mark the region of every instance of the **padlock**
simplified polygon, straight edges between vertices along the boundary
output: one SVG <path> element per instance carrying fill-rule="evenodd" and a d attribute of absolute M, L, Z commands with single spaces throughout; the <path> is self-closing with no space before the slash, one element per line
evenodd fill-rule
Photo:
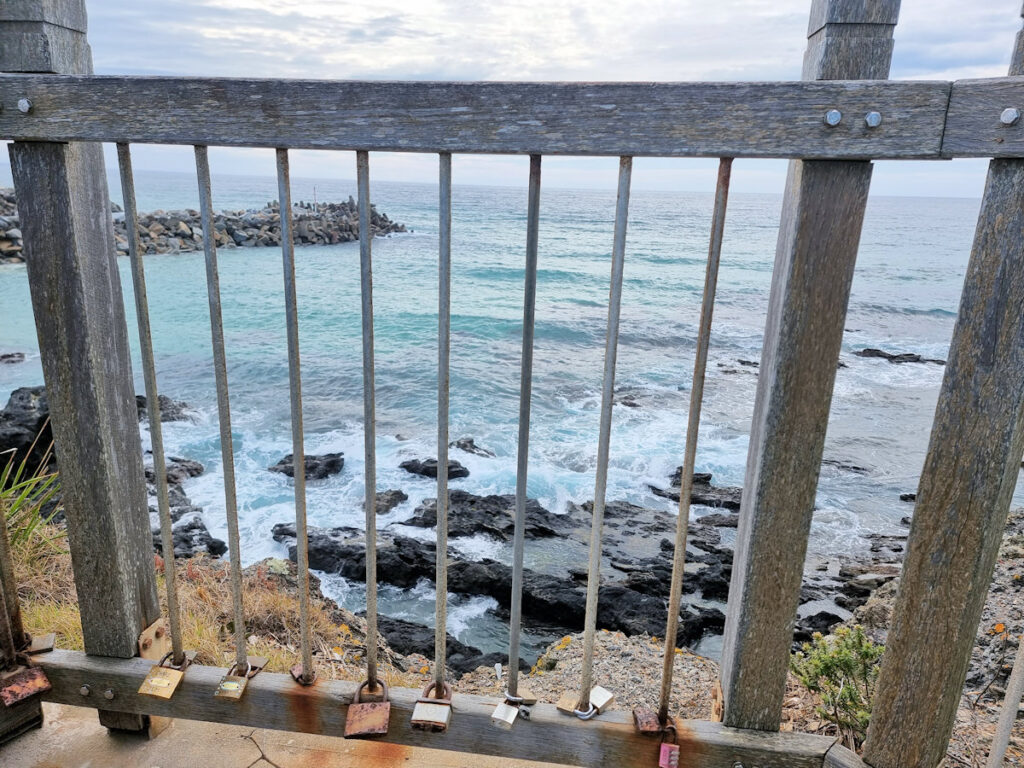
<path fill-rule="evenodd" d="M 251 666 L 247 664 L 246 670 L 241 674 L 235 674 L 238 669 L 237 665 L 233 666 L 221 679 L 216 690 L 214 695 L 217 697 L 236 701 L 241 699 L 244 693 L 251 671 Z"/>
<path fill-rule="evenodd" d="M 576 710 L 578 702 L 578 697 L 576 694 L 567 692 L 560 697 L 556 703 L 556 709 L 563 714 L 572 715 Z"/>
<path fill-rule="evenodd" d="M 600 686 L 596 686 L 591 689 L 590 696 L 590 703 L 596 709 L 598 714 L 605 712 L 611 706 L 614 701 L 614 695 L 606 689 Z"/>
<path fill-rule="evenodd" d="M 194 652 L 184 653 L 181 665 L 177 666 L 172 663 L 168 663 L 174 652 L 167 652 L 149 672 L 138 690 L 139 694 L 165 699 L 170 699 L 183 679 L 185 670 L 195 656 Z"/>
<path fill-rule="evenodd" d="M 424 730 L 441 732 L 446 731 L 450 721 L 452 706 L 452 688 L 447 682 L 442 685 L 440 698 L 431 698 L 429 694 L 438 687 L 436 683 L 430 682 L 423 690 L 414 707 L 411 724 L 415 728 Z"/>
<path fill-rule="evenodd" d="M 515 697 L 519 704 L 524 705 L 527 707 L 531 707 L 536 704 L 538 700 L 535 694 L 528 690 L 523 688 L 518 688 L 517 693 L 517 697 Z M 509 699 L 508 694 L 506 691 L 506 698 Z"/>
<path fill-rule="evenodd" d="M 11 671 L 0 676 L 0 699 L 6 707 L 12 707 L 38 694 L 49 691 L 52 687 L 42 668 L 25 664 L 15 668 Z M 28 660 L 21 656 L 20 660 Z"/>
<path fill-rule="evenodd" d="M 525 704 L 521 704 L 518 708 L 519 714 L 520 717 L 525 720 L 531 720 L 531 708 Z"/>
<path fill-rule="evenodd" d="M 634 721 L 637 731 L 643 734 L 658 734 L 662 732 L 662 726 L 658 718 L 657 714 L 650 710 L 641 708 L 633 709 L 633 715 Z"/>
<path fill-rule="evenodd" d="M 520 713 L 520 709 L 517 705 L 511 704 L 506 701 L 497 705 L 491 718 L 492 724 L 503 729 L 510 730 L 513 726 L 516 719 Z"/>
<path fill-rule="evenodd" d="M 671 738 L 671 741 L 663 741 L 660 746 L 659 759 L 658 768 L 678 768 L 679 762 L 680 750 L 679 746 L 676 742 L 676 729 L 674 723 L 669 723 L 664 728 L 664 738 Z"/>
<path fill-rule="evenodd" d="M 366 702 L 361 701 L 361 695 L 364 689 L 369 685 L 369 681 L 364 681 L 356 690 L 352 703 L 348 708 L 345 724 L 344 738 L 349 738 L 384 735 L 388 732 L 391 703 L 388 699 L 387 687 L 382 681 L 378 681 L 382 697 L 380 701 Z"/>

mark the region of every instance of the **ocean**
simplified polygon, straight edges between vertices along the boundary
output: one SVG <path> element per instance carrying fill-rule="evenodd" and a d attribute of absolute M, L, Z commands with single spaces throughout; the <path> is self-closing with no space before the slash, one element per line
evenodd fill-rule
<path fill-rule="evenodd" d="M 867 532 L 894 533 L 912 509 L 898 494 L 916 490 L 944 368 L 933 363 L 895 364 L 852 354 L 865 347 L 946 358 L 979 205 L 972 199 L 873 197 L 868 206 L 828 428 L 824 457 L 863 468 L 822 467 L 808 560 L 868 551 Z M 617 383 L 640 407 L 615 407 L 607 497 L 674 512 L 673 504 L 650 493 L 681 463 L 712 205 L 711 193 L 636 191 L 631 198 Z M 542 196 L 529 494 L 555 513 L 593 496 L 615 191 L 544 188 Z M 451 484 L 477 494 L 514 492 L 526 209 L 526 188 L 454 186 L 450 437 L 471 436 L 496 458 L 452 453 L 472 474 Z M 377 524 L 391 527 L 436 490 L 433 481 L 400 470 L 402 460 L 436 456 L 437 188 L 433 185 L 378 182 L 371 193 L 378 208 L 413 231 L 373 241 L 378 437 L 378 489 L 402 488 L 411 498 Z M 269 535 L 273 524 L 294 519 L 291 483 L 266 468 L 291 451 L 281 250 L 246 248 L 219 252 L 244 562 L 287 554 Z M 363 525 L 362 392 L 358 243 L 296 248 L 297 279 L 307 453 L 344 451 L 343 473 L 308 486 L 310 525 Z M 733 194 L 728 208 L 696 469 L 713 473 L 715 485 L 742 485 L 756 382 L 756 368 L 738 361 L 759 361 L 782 195 Z M 200 460 L 208 471 L 184 485 L 213 535 L 226 538 L 203 255 L 193 253 L 148 257 L 146 267 L 160 392 L 193 405 L 199 420 L 164 425 L 168 453 Z M 16 387 L 43 383 L 24 265 L 0 266 L 0 351 L 24 351 L 26 363 L 0 366 L 0 399 Z M 491 599 L 452 597 L 449 632 L 486 652 L 507 649 L 507 628 L 489 614 Z M 139 210 L 198 208 L 194 175 L 137 172 Z M 214 176 L 213 196 L 216 209 L 258 208 L 277 197 L 275 178 Z M 382 586 L 381 612 L 431 625 L 433 617 L 433 587 L 425 583 L 409 592 Z M 293 179 L 293 199 L 329 201 L 355 195 L 355 181 Z M 325 592 L 353 610 L 362 608 L 364 586 L 323 574 Z M 121 260 L 137 392 L 143 392 L 128 259 Z M 453 540 L 453 547 L 471 557 L 510 558 L 509 546 L 482 538 Z M 555 548 L 527 544 L 528 567 L 577 567 Z M 529 636 L 524 651 L 538 650 L 547 638 Z M 401 527 L 404 534 L 432 538 L 433 531 Z M 120 203 L 119 185 L 111 183 L 112 197 Z"/>

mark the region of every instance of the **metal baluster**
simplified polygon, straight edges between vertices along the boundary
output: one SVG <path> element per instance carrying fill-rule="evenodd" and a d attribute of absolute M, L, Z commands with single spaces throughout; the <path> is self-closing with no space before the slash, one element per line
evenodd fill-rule
<path fill-rule="evenodd" d="M 366 616 L 367 622 L 366 643 L 368 680 L 370 689 L 377 688 L 377 579 L 376 556 L 376 487 L 374 342 L 372 288 L 372 265 L 371 242 L 373 237 L 371 219 L 368 152 L 360 150 L 357 154 L 357 172 L 361 281 L 362 339 L 364 409 L 364 456 L 366 563 Z"/>
<path fill-rule="evenodd" d="M 1014 664 L 1008 681 L 995 735 L 994 734 L 985 768 L 1000 768 L 1003 764 L 1012 731 L 1018 717 L 1018 712 L 1024 690 L 1024 638 L 1020 638 Z"/>
<path fill-rule="evenodd" d="M 198 145 L 195 150 L 205 255 L 214 369 L 217 394 L 221 449 L 224 475 L 225 508 L 228 528 L 228 542 L 230 558 L 230 574 L 233 604 L 235 647 L 235 668 L 241 677 L 249 672 L 242 598 L 242 575 L 237 510 L 235 472 L 225 349 L 212 206 L 210 176 L 207 146 Z"/>
<path fill-rule="evenodd" d="M 681 477 L 673 566 L 664 647 L 664 656 L 660 702 L 658 716 L 662 726 L 667 722 L 669 711 L 684 571 L 689 512 L 706 367 L 729 189 L 732 158 L 721 158 L 714 207 L 698 338 L 691 393 L 684 459 Z"/>
<path fill-rule="evenodd" d="M 299 340 L 290 182 L 288 149 L 278 148 L 276 154 L 285 297 L 288 351 L 295 501 L 297 568 L 298 573 L 302 670 L 300 683 L 310 684 L 315 677 L 309 621 L 310 605 L 305 466 Z"/>
<path fill-rule="evenodd" d="M 176 584 L 176 568 L 164 446 L 144 267 L 138 236 L 138 215 L 130 149 L 129 144 L 117 143 L 117 151 L 125 215 L 125 221 L 140 343 L 143 374 L 151 438 L 158 511 L 160 525 L 170 632 L 172 647 L 172 664 L 179 667 L 185 662 Z"/>
<path fill-rule="evenodd" d="M 438 304 L 438 435 L 435 582 L 436 587 L 435 614 L 435 659 L 434 680 L 437 692 L 442 690 L 445 680 L 447 609 L 447 542 L 449 502 L 448 493 L 448 444 L 449 422 L 450 351 L 451 239 L 451 196 L 452 158 L 450 153 L 441 153 L 439 157 L 439 260 L 438 279 L 439 283 Z"/>
<path fill-rule="evenodd" d="M 510 613 L 509 677 L 506 698 L 513 702 L 518 698 L 518 683 L 521 629 L 525 517 L 527 487 L 531 405 L 538 253 L 541 170 L 541 155 L 531 155 L 529 180 L 523 321 L 517 471 L 513 549 L 513 564 Z"/>
<path fill-rule="evenodd" d="M 609 454 L 621 299 L 632 162 L 632 157 L 621 157 L 620 164 L 612 258 L 611 280 L 602 393 L 599 439 L 588 570 L 584 648 L 580 692 L 576 710 L 581 717 L 592 717 L 595 709 L 591 703 L 592 669 L 595 639 L 602 544 L 602 535 Z"/>

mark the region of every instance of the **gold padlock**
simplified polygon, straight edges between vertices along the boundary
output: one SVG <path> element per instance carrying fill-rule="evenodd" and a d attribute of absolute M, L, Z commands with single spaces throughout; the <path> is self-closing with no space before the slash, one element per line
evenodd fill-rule
<path fill-rule="evenodd" d="M 149 672 L 138 690 L 139 694 L 165 699 L 171 699 L 184 677 L 184 672 L 191 660 L 189 655 L 185 653 L 181 666 L 166 663 L 174 652 L 168 652 Z"/>
<path fill-rule="evenodd" d="M 238 669 L 236 664 L 222 677 L 214 694 L 217 697 L 236 701 L 241 699 L 245 691 L 252 669 L 251 665 L 247 664 L 246 670 L 241 674 L 235 674 Z"/>
<path fill-rule="evenodd" d="M 439 688 L 436 682 L 430 682 L 423 690 L 414 707 L 411 724 L 415 728 L 431 731 L 443 732 L 447 730 L 450 721 L 452 708 L 452 689 L 449 683 L 444 683 L 437 698 L 430 698 L 431 691 Z"/>
<path fill-rule="evenodd" d="M 352 702 L 348 707 L 345 725 L 344 737 L 349 738 L 384 735 L 388 732 L 390 711 L 390 703 L 386 685 L 381 681 L 377 681 L 382 693 L 382 700 L 373 702 L 364 702 L 360 700 L 363 689 L 369 685 L 369 681 L 364 681 L 357 689 Z"/>

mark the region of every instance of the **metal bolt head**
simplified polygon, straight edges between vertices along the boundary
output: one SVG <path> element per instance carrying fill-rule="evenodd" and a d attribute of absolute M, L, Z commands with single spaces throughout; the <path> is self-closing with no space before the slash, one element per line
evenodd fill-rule
<path fill-rule="evenodd" d="M 115 695 L 114 691 L 108 688 L 108 689 L 104 691 L 104 695 L 105 699 L 110 700 L 114 699 Z"/>
<path fill-rule="evenodd" d="M 877 111 L 869 111 L 865 116 L 865 123 L 868 128 L 876 128 L 882 123 L 882 115 Z"/>
<path fill-rule="evenodd" d="M 148 638 L 142 642 L 142 646 L 143 650 L 148 650 L 152 645 L 152 640 Z"/>
<path fill-rule="evenodd" d="M 33 107 L 32 102 L 27 98 L 23 97 L 18 99 L 18 108 L 21 113 L 26 114 L 30 113 Z"/>
<path fill-rule="evenodd" d="M 831 127 L 837 126 L 841 122 L 842 114 L 838 109 L 829 109 L 824 116 L 824 120 L 825 124 Z"/>
<path fill-rule="evenodd" d="M 1000 122 L 1004 125 L 1010 126 L 1015 124 L 1020 120 L 1021 114 L 1017 108 L 1010 107 L 1003 110 L 1000 116 Z"/>
<path fill-rule="evenodd" d="M 88 696 L 90 693 L 90 687 L 84 683 L 79 689 L 80 695 L 84 696 Z"/>

